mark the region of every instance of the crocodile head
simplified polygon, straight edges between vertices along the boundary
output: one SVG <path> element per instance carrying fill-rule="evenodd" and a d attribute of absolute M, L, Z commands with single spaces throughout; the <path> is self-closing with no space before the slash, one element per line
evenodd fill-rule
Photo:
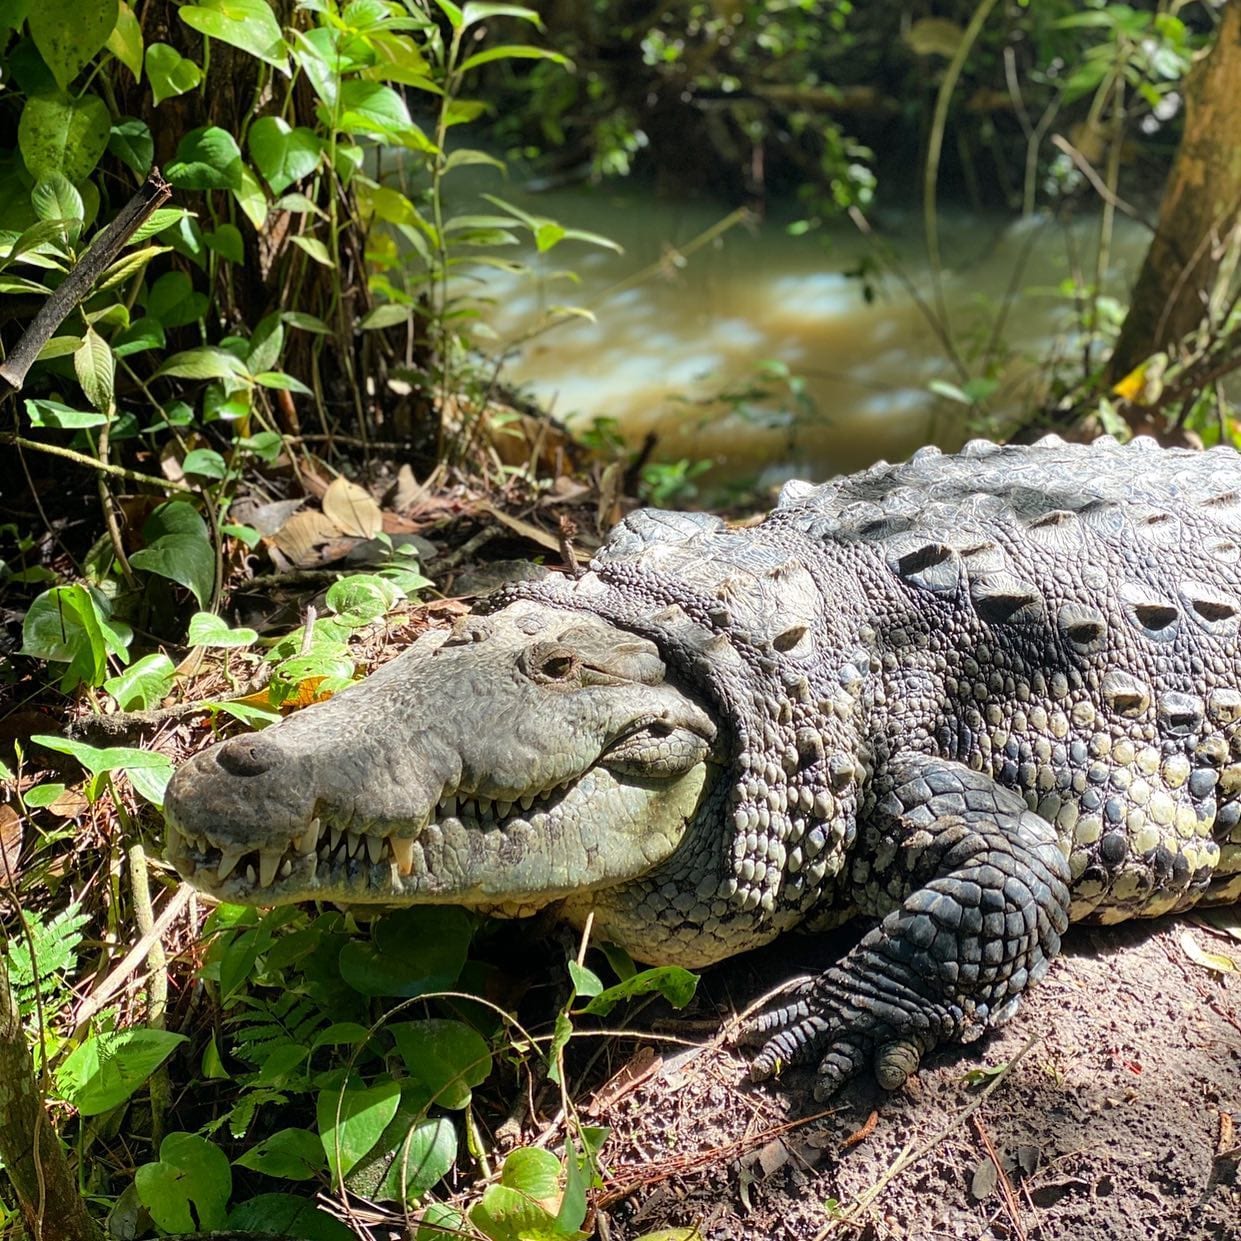
<path fill-rule="evenodd" d="M 431 633 L 367 680 L 258 734 L 233 737 L 197 755 L 179 769 L 165 794 L 169 858 L 198 888 L 229 902 L 271 904 L 318 898 L 351 904 L 445 902 L 525 914 L 569 894 L 625 884 L 666 861 L 683 841 L 707 788 L 716 727 L 706 712 L 671 682 L 656 645 L 593 616 L 520 601 L 488 617 L 465 617 L 450 634 Z"/>

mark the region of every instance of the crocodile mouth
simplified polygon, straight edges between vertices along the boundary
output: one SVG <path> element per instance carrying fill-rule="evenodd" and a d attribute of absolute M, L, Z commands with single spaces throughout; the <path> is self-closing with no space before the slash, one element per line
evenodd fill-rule
<path fill-rule="evenodd" d="M 460 842 L 462 834 L 498 833 L 517 849 L 523 835 L 547 830 L 555 810 L 571 787 L 571 783 L 511 801 L 474 795 L 460 790 L 442 797 L 425 824 L 413 833 L 336 825 L 319 813 L 284 846 L 259 847 L 251 844 L 213 845 L 205 834 L 192 834 L 168 814 L 168 860 L 199 889 L 229 903 L 275 903 L 288 891 L 287 899 L 307 899 L 321 889 L 347 891 L 353 901 L 369 891 L 375 901 L 398 901 L 407 890 L 417 891 L 424 900 L 433 895 L 437 886 L 435 858 Z"/>

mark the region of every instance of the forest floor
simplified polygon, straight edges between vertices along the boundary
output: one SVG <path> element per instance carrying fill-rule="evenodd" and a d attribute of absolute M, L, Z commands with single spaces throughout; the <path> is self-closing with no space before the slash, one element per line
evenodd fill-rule
<path fill-rule="evenodd" d="M 779 1082 L 749 1085 L 742 1056 L 717 1038 L 700 1050 L 665 1055 L 633 1091 L 610 1103 L 599 1118 L 614 1129 L 603 1158 L 613 1180 L 599 1235 L 610 1241 L 628 1241 L 658 1228 L 696 1225 L 704 1241 L 820 1241 L 828 1238 L 999 1241 L 1234 1241 L 1241 1236 L 1241 973 L 1212 971 L 1192 961 L 1183 944 L 1187 933 L 1207 952 L 1238 954 L 1222 930 L 1204 921 L 1167 919 L 1156 923 L 1072 930 L 1062 958 L 1009 1025 L 971 1048 L 936 1052 L 905 1090 L 885 1095 L 872 1080 L 855 1082 L 829 1105 L 813 1103 L 809 1070 L 788 1071 Z M 777 945 L 706 974 L 700 1003 L 719 1006 L 723 1020 L 794 971 L 807 972 L 841 946 L 788 936 Z"/>

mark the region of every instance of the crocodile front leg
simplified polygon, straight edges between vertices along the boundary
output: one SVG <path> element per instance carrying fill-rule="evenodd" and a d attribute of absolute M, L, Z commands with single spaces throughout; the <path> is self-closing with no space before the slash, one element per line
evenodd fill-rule
<path fill-rule="evenodd" d="M 1051 825 L 1027 809 L 1024 798 L 961 764 L 922 755 L 906 755 L 888 767 L 891 789 L 865 818 L 854 866 L 855 901 L 862 912 L 886 916 L 841 962 L 801 987 L 790 1002 L 751 1021 L 742 1032 L 742 1041 L 763 1044 L 750 1072 L 755 1080 L 769 1077 L 786 1064 L 818 1059 L 815 1098 L 824 1099 L 871 1060 L 881 1086 L 893 1090 L 915 1071 L 924 1055 L 942 1041 L 970 1041 L 1015 1013 L 1022 992 L 1044 975 L 1068 924 L 1069 870 Z"/>

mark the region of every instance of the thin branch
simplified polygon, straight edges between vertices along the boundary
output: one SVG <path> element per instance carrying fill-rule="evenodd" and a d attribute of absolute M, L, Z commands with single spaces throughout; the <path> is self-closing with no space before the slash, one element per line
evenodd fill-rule
<path fill-rule="evenodd" d="M 92 470 L 101 472 L 133 482 L 146 484 L 169 491 L 192 492 L 192 488 L 183 483 L 156 477 L 101 461 L 88 455 L 66 448 L 29 439 L 10 431 L 0 431 L 0 444 L 10 444 L 17 447 L 59 457 Z"/>
<path fill-rule="evenodd" d="M 0 379 L 13 391 L 20 390 L 31 367 L 44 347 L 70 313 L 89 293 L 100 275 L 109 268 L 123 247 L 137 230 L 171 195 L 171 188 L 158 169 L 153 167 L 145 182 L 111 222 L 94 238 L 90 246 L 30 322 L 9 356 L 0 366 Z"/>

